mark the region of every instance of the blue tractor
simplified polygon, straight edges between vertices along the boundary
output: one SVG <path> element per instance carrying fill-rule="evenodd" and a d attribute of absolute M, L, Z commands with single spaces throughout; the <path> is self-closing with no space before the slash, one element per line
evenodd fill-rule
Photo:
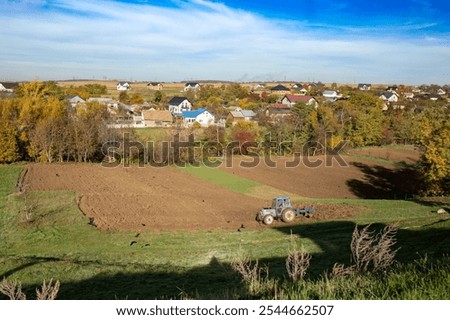
<path fill-rule="evenodd" d="M 292 208 L 291 202 L 289 197 L 278 197 L 273 199 L 272 203 L 272 207 L 268 208 L 264 208 L 260 210 L 257 216 L 257 220 L 262 222 L 267 225 L 273 224 L 274 219 L 280 219 L 284 222 L 288 223 L 293 221 L 298 215 L 302 215 L 308 217 L 312 214 L 316 212 L 316 206 L 309 207 L 305 207 L 302 209 L 296 208 Z"/>

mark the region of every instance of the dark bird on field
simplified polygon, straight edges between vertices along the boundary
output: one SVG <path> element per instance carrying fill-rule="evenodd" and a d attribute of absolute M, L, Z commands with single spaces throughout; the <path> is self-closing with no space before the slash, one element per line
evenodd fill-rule
<path fill-rule="evenodd" d="M 133 241 L 135 240 L 131 241 L 130 246 L 132 246 L 137 243 L 137 241 Z"/>
<path fill-rule="evenodd" d="M 90 216 L 88 224 L 93 226 L 96 227 L 96 225 L 94 221 L 94 219 L 95 218 L 91 217 Z"/>

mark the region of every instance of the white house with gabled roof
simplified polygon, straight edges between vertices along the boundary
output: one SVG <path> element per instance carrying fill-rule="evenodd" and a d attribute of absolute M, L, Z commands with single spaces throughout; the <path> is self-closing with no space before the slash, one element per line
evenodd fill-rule
<path fill-rule="evenodd" d="M 214 124 L 215 120 L 215 116 L 206 109 L 201 108 L 196 110 L 190 111 L 184 111 L 182 112 L 182 116 L 185 126 L 189 127 L 193 125 L 196 121 L 198 123 L 203 127 L 207 127 Z"/>

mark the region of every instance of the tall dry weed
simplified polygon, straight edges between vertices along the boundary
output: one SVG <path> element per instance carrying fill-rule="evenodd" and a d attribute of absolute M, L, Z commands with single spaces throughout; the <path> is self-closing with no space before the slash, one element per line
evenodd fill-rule
<path fill-rule="evenodd" d="M 22 291 L 22 287 L 21 283 L 16 280 L 10 281 L 5 278 L 0 284 L 0 292 L 5 295 L 11 300 L 26 300 L 26 296 Z"/>
<path fill-rule="evenodd" d="M 352 237 L 351 245 L 352 261 L 357 272 L 366 272 L 370 270 L 374 272 L 387 269 L 394 263 L 396 254 L 399 249 L 394 249 L 396 242 L 396 235 L 399 228 L 395 225 L 389 225 L 384 228 L 377 234 L 373 231 L 369 231 L 370 225 L 368 225 L 360 230 L 356 225 Z"/>
<path fill-rule="evenodd" d="M 290 278 L 294 283 L 300 281 L 298 280 L 303 280 L 310 265 L 311 255 L 302 248 L 298 251 L 295 240 L 291 234 L 291 244 L 288 255 L 285 262 L 286 269 Z"/>

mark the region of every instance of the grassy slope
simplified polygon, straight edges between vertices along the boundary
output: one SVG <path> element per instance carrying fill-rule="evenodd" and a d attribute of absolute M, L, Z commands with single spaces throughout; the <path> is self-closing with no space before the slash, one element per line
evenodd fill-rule
<path fill-rule="evenodd" d="M 87 218 L 80 213 L 76 205 L 76 195 L 69 192 L 41 192 L 28 195 L 12 195 L 21 167 L 3 166 L 0 170 L 0 228 L 1 234 L 0 255 L 0 278 L 8 277 L 20 279 L 31 297 L 36 285 L 44 279 L 56 278 L 63 282 L 59 298 L 74 299 L 94 299 L 176 297 L 184 296 L 217 297 L 232 298 L 246 295 L 246 288 L 240 282 L 239 277 L 230 270 L 228 264 L 239 251 L 243 251 L 261 263 L 269 266 L 271 277 L 285 278 L 284 263 L 292 233 L 298 243 L 313 255 L 310 276 L 315 277 L 330 269 L 334 262 L 349 263 L 349 239 L 355 224 L 378 223 L 380 228 L 387 223 L 398 222 L 401 227 L 398 236 L 400 246 L 399 259 L 405 262 L 427 255 L 439 257 L 450 252 L 450 221 L 434 212 L 439 205 L 401 201 L 329 200 L 334 202 L 365 206 L 367 210 L 350 221 L 329 221 L 286 228 L 281 224 L 276 228 L 269 228 L 259 231 L 230 232 L 154 233 L 100 232 L 88 224 Z M 217 184 L 238 192 L 251 194 L 260 184 L 211 169 L 194 168 L 185 170 L 211 181 L 212 177 L 217 178 Z M 33 222 L 26 222 L 21 213 L 30 205 L 36 206 L 33 212 Z M 291 291 L 292 297 L 296 297 L 295 290 Z M 137 242 L 130 247 L 132 240 Z"/>

